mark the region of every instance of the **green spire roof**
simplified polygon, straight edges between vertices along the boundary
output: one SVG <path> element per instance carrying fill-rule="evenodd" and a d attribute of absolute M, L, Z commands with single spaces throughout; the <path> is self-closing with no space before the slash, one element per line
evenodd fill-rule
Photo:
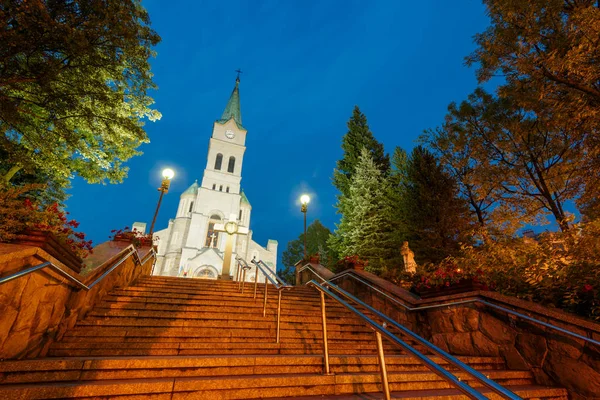
<path fill-rule="evenodd" d="M 199 185 L 197 179 L 191 186 L 182 193 L 182 195 L 191 194 L 197 195 Z"/>
<path fill-rule="evenodd" d="M 241 202 L 243 203 L 250 204 L 248 199 L 244 191 L 242 189 L 241 194 Z"/>
<path fill-rule="evenodd" d="M 236 124 L 239 129 L 245 129 L 242 124 L 241 111 L 240 105 L 239 90 L 239 85 L 240 81 L 238 75 L 235 86 L 224 111 L 221 117 L 218 122 L 223 124 L 233 118 L 235 120 Z"/>

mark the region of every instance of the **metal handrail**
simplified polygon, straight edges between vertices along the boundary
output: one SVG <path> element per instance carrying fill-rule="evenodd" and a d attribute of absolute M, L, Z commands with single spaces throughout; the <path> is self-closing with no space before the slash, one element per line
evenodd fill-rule
<path fill-rule="evenodd" d="M 242 295 L 244 293 L 244 289 L 246 278 L 246 274 L 247 270 L 250 270 L 251 268 L 246 262 L 246 261 L 239 257 L 236 257 L 237 264 L 236 279 L 238 282 L 238 290 L 242 289 L 241 290 Z M 240 269 L 241 267 L 241 271 L 240 273 Z"/>
<path fill-rule="evenodd" d="M 276 318 L 276 343 L 280 343 L 281 304 L 282 292 L 285 288 L 287 290 L 293 288 L 275 273 L 271 269 L 268 265 L 261 260 L 257 261 L 253 259 L 251 262 L 257 266 L 254 281 L 254 293 L 253 298 L 256 299 L 258 283 L 258 272 L 261 271 L 265 277 L 264 287 L 263 310 L 263 317 L 265 317 L 268 298 L 268 281 L 274 286 L 278 293 L 278 300 Z M 238 263 L 238 280 L 239 278 L 239 270 L 241 265 L 243 270 L 243 274 L 241 288 L 243 294 L 245 280 L 246 270 L 250 268 L 245 260 L 239 257 L 235 257 Z M 270 276 L 272 275 L 276 278 L 274 279 Z"/>
<path fill-rule="evenodd" d="M 322 281 L 324 282 L 328 282 L 328 280 L 324 278 L 317 272 L 308 264 L 298 270 L 298 273 L 300 273 L 307 269 L 311 271 L 317 277 Z"/>
<path fill-rule="evenodd" d="M 40 264 L 17 272 L 8 276 L 0 278 L 0 285 L 10 281 L 29 274 L 47 267 L 52 269 L 62 275 L 74 284 L 77 288 L 89 291 L 133 254 L 139 264 L 146 262 L 150 255 L 154 254 L 154 248 L 141 260 L 134 247 L 132 248 L 111 267 L 89 285 L 86 285 L 53 263 L 49 261 L 44 262 Z"/>
<path fill-rule="evenodd" d="M 406 305 L 395 298 L 377 288 L 366 281 L 356 276 L 350 271 L 346 271 L 327 280 L 320 276 L 310 265 L 306 265 L 297 272 L 301 272 L 308 269 L 320 279 L 325 282 L 330 282 L 346 276 L 348 276 L 364 284 L 373 290 L 381 294 L 394 303 L 399 305 L 408 311 L 418 311 L 428 309 L 440 308 L 473 303 L 480 303 L 485 305 L 537 324 L 585 341 L 592 344 L 600 346 L 600 341 L 598 341 L 554 325 L 537 319 L 507 308 L 477 298 L 473 299 L 453 302 L 449 302 L 426 306 L 412 307 Z"/>
<path fill-rule="evenodd" d="M 482 394 L 446 370 L 441 367 L 426 356 L 387 330 L 385 326 L 379 324 L 361 312 L 315 280 L 311 280 L 306 284 L 320 291 L 321 296 L 326 295 L 333 299 L 360 318 L 379 334 L 384 336 L 393 343 L 412 355 L 420 361 L 428 368 L 437 375 L 457 388 L 471 399 L 475 399 L 482 400 L 487 398 Z M 463 363 L 448 354 L 447 355 L 447 361 L 451 360 L 453 364 L 473 376 L 479 381 L 483 383 L 490 380 L 484 377 L 481 379 L 477 374 L 481 375 L 467 366 L 462 367 Z M 378 347 L 380 362 L 382 361 L 381 370 L 384 371 L 385 367 L 380 340 L 380 336 L 377 336 Z M 382 374 L 385 398 L 390 399 L 389 388 L 387 384 L 387 377 Z M 507 398 L 516 400 L 521 398 L 509 392 L 505 393 L 498 391 Z M 324 348 L 327 349 L 326 325 L 324 321 Z M 387 320 L 391 320 L 373 308 L 374 313 L 380 317 Z M 325 354 L 326 371 L 328 372 L 328 354 Z M 335 285 L 331 284 L 327 287 L 334 289 Z M 344 292 L 344 296 L 348 295 L 351 299 L 351 295 Z M 436 346 L 430 345 L 429 348 L 433 349 Z M 354 298 L 360 304 L 360 300 Z M 322 300 L 322 306 L 324 309 L 324 303 Z M 362 306 L 367 306 L 363 302 Z M 326 315 L 323 309 L 323 315 Z M 336 287 L 335 290 L 340 289 Z"/>
<path fill-rule="evenodd" d="M 292 287 L 280 277 L 265 263 L 261 260 L 257 261 L 254 259 L 250 261 L 256 265 L 260 267 L 261 271 L 265 276 L 269 276 L 269 281 L 277 287 L 277 288 L 285 286 L 288 287 Z M 275 277 L 275 282 L 265 271 L 265 269 L 273 276 Z"/>
<path fill-rule="evenodd" d="M 543 326 L 596 345 L 600 346 L 600 341 L 595 340 L 579 334 L 554 325 L 537 319 L 507 308 L 477 298 L 468 300 L 457 301 L 425 306 L 413 307 L 408 306 L 386 293 L 380 290 L 366 281 L 356 276 L 349 271 L 346 271 L 332 278 L 327 283 L 343 277 L 348 276 L 364 284 L 373 290 L 384 296 L 391 301 L 399 305 L 408 311 L 418 311 L 428 309 L 430 309 L 475 303 L 480 303 L 503 312 Z M 300 272 L 306 267 L 310 268 L 312 272 L 318 275 L 314 270 L 307 265 Z"/>
<path fill-rule="evenodd" d="M 367 309 L 374 314 L 399 330 L 404 334 L 435 353 L 447 362 L 462 370 L 475 378 L 479 382 L 493 391 L 509 399 L 516 399 L 520 398 L 512 392 L 506 389 L 487 377 L 438 347 L 423 338 L 397 322 L 391 318 L 347 292 L 335 284 L 328 283 L 327 286 L 348 299 Z"/>

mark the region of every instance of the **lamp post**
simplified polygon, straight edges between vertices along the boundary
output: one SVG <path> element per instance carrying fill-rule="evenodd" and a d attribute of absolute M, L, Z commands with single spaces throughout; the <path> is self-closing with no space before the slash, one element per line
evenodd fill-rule
<path fill-rule="evenodd" d="M 310 201 L 310 197 L 306 194 L 305 194 L 300 197 L 301 204 L 301 211 L 304 215 L 304 260 L 307 260 L 307 238 L 306 231 L 307 229 L 306 225 L 307 217 L 306 218 L 307 210 L 307 206 Z"/>
<path fill-rule="evenodd" d="M 174 170 L 167 168 L 162 171 L 163 179 L 161 185 L 157 190 L 161 192 L 155 213 L 152 222 L 149 233 L 151 237 L 153 233 L 156 220 L 162 200 L 163 195 L 167 193 L 169 188 L 171 179 L 174 177 Z"/>

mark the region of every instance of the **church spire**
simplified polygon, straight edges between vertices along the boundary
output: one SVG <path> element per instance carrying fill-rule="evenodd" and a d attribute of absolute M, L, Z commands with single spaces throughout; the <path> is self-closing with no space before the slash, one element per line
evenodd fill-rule
<path fill-rule="evenodd" d="M 237 69 L 238 74 L 236 80 L 235 86 L 232 92 L 228 102 L 223 113 L 221 117 L 218 121 L 220 123 L 224 123 L 228 121 L 233 118 L 235 121 L 239 129 L 244 129 L 242 125 L 241 110 L 240 106 L 239 91 L 239 86 L 240 80 L 239 75 L 241 71 Z"/>

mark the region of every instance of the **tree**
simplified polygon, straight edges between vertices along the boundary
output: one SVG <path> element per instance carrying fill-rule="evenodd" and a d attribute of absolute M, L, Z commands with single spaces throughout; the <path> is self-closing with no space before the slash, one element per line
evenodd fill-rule
<path fill-rule="evenodd" d="M 369 128 L 366 117 L 360 110 L 358 106 L 355 106 L 352 116 L 347 123 L 348 131 L 344 136 L 342 140 L 342 148 L 344 152 L 343 158 L 337 162 L 336 168 L 334 172 L 333 183 L 342 195 L 348 196 L 350 182 L 360 158 L 362 149 L 365 148 L 370 152 L 375 164 L 384 176 L 388 175 L 390 168 L 389 156 L 385 154 L 383 145 L 375 139 Z"/>
<path fill-rule="evenodd" d="M 499 186 L 496 179 L 482 179 L 481 170 L 490 170 L 486 159 L 480 156 L 483 152 L 481 145 L 469 131 L 469 126 L 464 126 L 447 117 L 446 123 L 441 127 L 427 130 L 421 139 L 440 161 L 445 170 L 458 184 L 460 194 L 462 198 L 466 199 L 479 226 L 485 230 L 491 227 L 490 214 L 498 204 L 499 197 L 498 192 Z M 448 107 L 450 115 L 457 112 L 457 105 L 453 103 Z"/>
<path fill-rule="evenodd" d="M 120 182 L 126 175 L 127 169 L 122 162 L 139 153 L 136 149 L 141 143 L 149 142 L 143 127 L 143 119 L 157 120 L 161 115 L 149 106 L 154 102 L 146 93 L 155 88 L 148 60 L 160 38 L 150 27 L 149 16 L 138 0 L 120 0 L 108 2 L 97 0 L 51 1 L 31 0 L 4 2 L 0 5 L 0 61 L 0 148 L 7 154 L 3 163 L 11 166 L 4 174 L 2 181 L 6 184 L 22 169 L 27 173 L 38 171 L 55 182 L 64 182 L 76 173 L 89 182 Z"/>
<path fill-rule="evenodd" d="M 316 218 L 307 228 L 307 256 L 319 254 L 321 258 L 321 264 L 331 269 L 336 260 L 331 251 L 327 243 L 328 239 L 332 232 L 326 227 Z M 288 283 L 293 282 L 295 278 L 293 269 L 295 264 L 304 258 L 304 232 L 298 238 L 289 242 L 286 249 L 283 253 L 282 258 L 282 264 L 285 265 L 281 275 Z"/>
<path fill-rule="evenodd" d="M 597 0 L 533 0 L 525 2 L 506 0 L 483 0 L 492 22 L 485 32 L 475 36 L 475 40 L 479 47 L 467 58 L 468 64 L 479 64 L 478 77 L 481 82 L 486 81 L 499 71 L 503 73 L 509 84 L 523 83 L 535 89 L 540 99 L 574 111 L 573 114 L 599 115 L 598 106 L 600 102 L 600 87 L 597 80 L 600 75 L 600 66 L 597 61 L 600 56 L 600 43 L 597 39 L 600 35 L 600 11 Z"/>
<path fill-rule="evenodd" d="M 448 256 L 456 254 L 460 248 L 460 243 L 465 240 L 471 229 L 468 213 L 468 207 L 464 199 L 459 197 L 457 183 L 444 169 L 434 155 L 422 146 L 417 146 L 413 150 L 409 158 L 400 172 L 406 178 L 401 183 L 401 204 L 408 233 L 407 238 L 418 262 L 437 262 Z"/>
<path fill-rule="evenodd" d="M 356 255 L 369 262 L 370 269 L 374 272 L 380 272 L 390 267 L 389 262 L 400 249 L 395 247 L 392 235 L 393 227 L 391 204 L 388 197 L 390 190 L 389 182 L 371 155 L 371 153 L 367 148 L 363 148 L 354 173 L 351 178 L 347 196 L 341 195 L 338 202 L 338 212 L 343 214 L 334 234 L 329 241 L 330 246 L 342 257 Z"/>
<path fill-rule="evenodd" d="M 61 208 L 68 197 L 66 191 L 69 187 L 69 181 L 66 179 L 59 181 L 51 179 L 46 173 L 37 169 L 27 169 L 16 172 L 10 182 L 9 187 L 29 187 L 31 190 L 24 192 L 22 196 L 40 204 L 43 207 L 47 207 L 57 202 Z M 0 147 L 0 176 L 5 175 L 12 167 L 5 162 L 7 158 L 6 154 Z"/>
<path fill-rule="evenodd" d="M 471 141 L 482 147 L 476 155 L 481 167 L 475 171 L 479 181 L 495 180 L 500 186 L 502 203 L 515 211 L 518 219 L 525 218 L 529 221 L 538 221 L 546 214 L 551 214 L 563 231 L 569 229 L 568 216 L 564 210 L 565 202 L 576 199 L 581 195 L 586 182 L 586 168 L 589 164 L 580 135 L 572 134 L 572 121 L 549 120 L 541 113 L 522 108 L 511 98 L 497 98 L 478 88 L 459 108 L 450 111 L 449 118 L 455 128 L 465 129 Z"/>
<path fill-rule="evenodd" d="M 561 128 L 569 125 L 569 136 L 581 146 L 585 153 L 586 166 L 580 170 L 584 184 L 581 196 L 577 200 L 582 211 L 589 210 L 589 206 L 600 194 L 600 138 L 597 122 L 600 117 L 600 86 L 598 78 L 600 74 L 600 40 L 600 4 L 595 0 L 534 0 L 525 2 L 506 0 L 484 0 L 492 23 L 483 33 L 475 36 L 478 48 L 467 60 L 469 64 L 479 64 L 478 78 L 483 83 L 499 72 L 506 78 L 506 84 L 499 88 L 500 97 L 509 98 L 526 111 L 534 110 L 538 118 Z"/>

